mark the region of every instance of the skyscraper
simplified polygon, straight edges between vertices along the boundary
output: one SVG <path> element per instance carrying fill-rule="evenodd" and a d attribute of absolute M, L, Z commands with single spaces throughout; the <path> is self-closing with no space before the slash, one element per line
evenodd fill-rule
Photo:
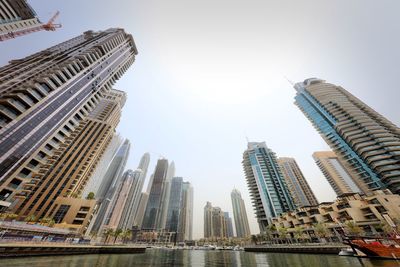
<path fill-rule="evenodd" d="M 244 201 L 241 196 L 241 193 L 236 189 L 235 189 L 231 192 L 231 196 L 233 211 L 234 218 L 236 231 L 236 236 L 242 238 L 243 238 L 247 237 L 251 235 L 249 225 L 247 214 L 245 206 Z"/>
<path fill-rule="evenodd" d="M 128 194 L 126 203 L 123 209 L 121 219 L 118 228 L 123 229 L 132 229 L 133 226 L 138 226 L 138 221 L 136 221 L 136 218 L 139 207 L 141 195 L 142 190 L 144 185 L 145 175 L 146 175 L 150 160 L 150 156 L 149 153 L 145 153 L 142 157 L 139 164 L 138 168 L 134 171 L 132 176 L 133 182 Z"/>
<path fill-rule="evenodd" d="M 41 23 L 37 17 L 36 13 L 27 2 L 26 0 L 0 0 L 0 35 L 7 33 L 11 33 L 17 30 L 21 30 L 35 27 L 41 25 Z M 0 36 L 0 42 L 2 39 Z"/>
<path fill-rule="evenodd" d="M 265 231 L 266 227 L 272 218 L 277 216 L 282 213 L 294 209 L 295 207 L 278 164 L 275 153 L 266 146 L 265 142 L 258 143 L 254 142 L 248 142 L 248 148 L 244 153 L 242 162 L 246 178 L 259 226 L 261 231 Z"/>
<path fill-rule="evenodd" d="M 181 177 L 174 177 L 171 181 L 170 197 L 167 215 L 166 229 L 171 232 L 178 232 L 179 218 L 180 218 L 182 202 L 182 194 L 183 178 Z"/>
<path fill-rule="evenodd" d="M 46 160 L 46 164 L 42 165 L 37 173 L 33 174 L 31 182 L 23 184 L 23 190 L 15 196 L 21 200 L 15 202 L 13 206 L 13 211 L 23 218 L 32 214 L 38 218 L 49 217 L 52 211 L 57 207 L 53 205 L 58 197 L 63 197 L 82 198 L 83 190 L 97 166 L 97 165 L 113 136 L 121 114 L 121 109 L 126 97 L 124 92 L 118 91 L 113 89 L 102 93 L 102 97 L 99 98 L 97 106 L 88 114 L 84 117 L 80 118 L 75 118 L 78 124 L 70 136 L 65 137 L 65 142 L 54 149 L 52 158 Z"/>
<path fill-rule="evenodd" d="M 181 207 L 179 223 L 178 230 L 178 241 L 193 240 L 193 196 L 193 188 L 189 182 L 183 182 L 182 187 Z"/>
<path fill-rule="evenodd" d="M 326 82 L 315 78 L 310 78 L 293 86 L 297 91 L 295 104 L 299 107 L 311 122 L 348 170 L 354 174 L 356 185 L 364 192 L 376 189 L 387 188 L 396 193 L 400 193 L 400 129 L 391 122 L 341 87 Z"/>
<path fill-rule="evenodd" d="M 154 174 L 150 192 L 142 225 L 142 229 L 156 230 L 164 229 L 162 213 L 163 205 L 163 199 L 165 196 L 165 185 L 167 176 L 168 168 L 168 159 L 159 159 L 156 166 Z"/>
<path fill-rule="evenodd" d="M 163 196 L 161 199 L 162 204 L 161 205 L 161 215 L 160 213 L 161 219 L 161 224 L 159 228 L 162 229 L 166 227 L 168 209 L 170 197 L 171 184 L 173 176 L 175 175 L 175 163 L 172 161 L 169 166 L 163 188 Z"/>
<path fill-rule="evenodd" d="M 118 185 L 121 178 L 126 165 L 127 160 L 129 156 L 130 148 L 130 143 L 128 139 L 126 139 L 123 144 L 118 150 L 108 167 L 107 171 L 103 179 L 97 194 L 95 197 L 98 204 L 98 208 L 88 228 L 87 233 L 94 232 L 100 234 L 100 232 L 104 223 L 108 207 L 113 198 L 116 189 L 116 185 Z"/>
<path fill-rule="evenodd" d="M 98 192 L 103 181 L 105 179 L 108 168 L 114 157 L 124 141 L 124 139 L 119 135 L 115 134 L 99 162 L 96 168 L 84 189 L 82 194 L 85 198 L 92 191 L 97 199 L 98 197 Z"/>
<path fill-rule="evenodd" d="M 225 215 L 225 213 L 218 207 L 213 207 L 211 203 L 209 202 L 208 201 L 204 209 L 204 237 L 207 238 L 223 238 L 228 237 L 228 230 L 227 221 Z"/>
<path fill-rule="evenodd" d="M 171 182 L 170 196 L 167 215 L 166 230 L 177 233 L 177 240 L 179 242 L 192 239 L 193 210 L 193 189 L 189 182 L 183 182 L 183 177 L 172 177 Z"/>
<path fill-rule="evenodd" d="M 143 221 L 146 208 L 148 200 L 149 194 L 146 192 L 142 192 L 140 196 L 138 209 L 135 215 L 135 219 L 134 220 L 136 223 L 137 224 L 133 226 L 137 226 L 138 228 L 142 228 Z"/>
<path fill-rule="evenodd" d="M 341 195 L 347 193 L 357 193 L 361 192 L 360 188 L 355 184 L 354 180 L 355 179 L 351 177 L 352 173 L 348 171 L 333 151 L 322 151 L 313 153 L 313 157 L 316 163 L 330 184 L 337 195 Z"/>
<path fill-rule="evenodd" d="M 295 159 L 287 157 L 281 157 L 277 159 L 280 167 L 293 200 L 294 204 L 298 207 L 310 206 L 319 204 L 314 194 L 295 160 Z"/>
<path fill-rule="evenodd" d="M 140 176 L 136 176 L 132 170 L 127 170 L 123 175 L 121 179 L 119 179 L 115 187 L 114 194 L 108 207 L 103 225 L 104 227 L 114 229 L 120 228 L 120 223 L 122 216 L 127 216 L 125 208 L 127 206 L 128 196 L 132 186 L 134 191 L 138 186 Z M 127 229 L 125 223 L 122 223 L 123 227 L 125 227 L 121 229 Z"/>
<path fill-rule="evenodd" d="M 230 238 L 234 236 L 233 229 L 232 219 L 229 215 L 229 212 L 224 212 L 225 223 L 226 227 L 226 237 Z"/>
<path fill-rule="evenodd" d="M 32 177 L 41 169 L 55 164 L 52 157 L 60 157 L 60 148 L 64 146 L 71 147 L 70 142 L 84 137 L 80 134 L 89 131 L 88 127 L 103 125 L 106 120 L 101 113 L 95 113 L 103 109 L 107 115 L 112 111 L 106 105 L 114 105 L 106 98 L 119 91 L 112 91 L 111 87 L 134 61 L 137 51 L 132 36 L 127 34 L 121 29 L 111 29 L 101 32 L 95 32 L 89 31 L 77 37 L 20 60 L 15 60 L 0 69 L 0 91 L 3 101 L 0 106 L 0 199 L 4 209 L 10 206 L 16 195 L 23 188 L 23 184 L 36 186 L 38 182 L 44 182 L 45 176 L 39 180 Z M 110 118 L 109 123 L 115 124 Z M 90 116 L 90 122 L 86 120 Z M 107 130 L 111 133 L 113 129 Z"/>

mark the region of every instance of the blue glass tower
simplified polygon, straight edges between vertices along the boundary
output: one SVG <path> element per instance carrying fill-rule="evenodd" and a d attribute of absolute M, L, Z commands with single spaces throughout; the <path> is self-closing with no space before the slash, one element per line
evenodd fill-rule
<path fill-rule="evenodd" d="M 277 161 L 275 153 L 266 146 L 265 142 L 259 143 L 255 142 L 248 143 L 248 148 L 244 153 L 242 162 L 248 186 L 259 225 L 261 231 L 265 231 L 272 218 L 277 216 L 287 211 L 293 210 L 295 206 L 289 192 L 283 176 Z"/>
<path fill-rule="evenodd" d="M 397 193 L 400 193 L 400 129 L 378 113 L 341 87 L 337 86 L 315 78 L 311 78 L 295 85 L 297 92 L 295 103 L 312 123 L 331 148 L 352 174 L 354 181 L 362 191 L 366 193 L 370 190 L 388 188 Z"/>

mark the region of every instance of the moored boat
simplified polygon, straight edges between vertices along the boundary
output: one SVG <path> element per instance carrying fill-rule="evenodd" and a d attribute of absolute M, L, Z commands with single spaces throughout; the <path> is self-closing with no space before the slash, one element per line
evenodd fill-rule
<path fill-rule="evenodd" d="M 347 237 L 344 239 L 344 243 L 350 246 L 357 254 L 356 256 L 362 256 L 371 258 L 384 259 L 396 259 L 396 260 L 400 259 L 400 239 L 396 237 L 396 238 L 369 237 Z"/>

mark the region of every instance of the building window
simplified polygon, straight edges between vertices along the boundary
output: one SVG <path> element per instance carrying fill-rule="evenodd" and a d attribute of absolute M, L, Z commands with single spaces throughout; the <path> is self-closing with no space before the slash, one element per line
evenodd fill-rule
<path fill-rule="evenodd" d="M 60 207 L 54 216 L 54 218 L 53 218 L 56 224 L 57 223 L 61 223 L 63 220 L 65 216 L 70 208 L 70 205 L 61 205 Z"/>

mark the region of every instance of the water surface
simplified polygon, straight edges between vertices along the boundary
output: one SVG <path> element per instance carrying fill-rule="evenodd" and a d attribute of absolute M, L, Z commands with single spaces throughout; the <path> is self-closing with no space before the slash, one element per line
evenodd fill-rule
<path fill-rule="evenodd" d="M 321 266 L 326 267 L 343 267 L 347 266 L 356 267 L 365 267 L 382 266 L 389 267 L 400 266 L 400 262 L 392 261 L 373 261 L 366 259 L 360 259 L 349 257 L 343 257 L 332 255 L 315 255 L 299 254 L 277 253 L 262 253 L 231 251 L 168 250 L 166 249 L 148 249 L 145 254 L 128 254 L 86 255 L 33 257 L 19 258 L 0 259 L 0 266 L 14 267 L 18 266 L 39 267 L 75 267 L 100 267 L 104 266 L 111 267 L 128 267 L 179 266 L 186 266 L 207 267 L 211 266 L 236 267 L 261 266 L 272 266 L 317 267 Z"/>

